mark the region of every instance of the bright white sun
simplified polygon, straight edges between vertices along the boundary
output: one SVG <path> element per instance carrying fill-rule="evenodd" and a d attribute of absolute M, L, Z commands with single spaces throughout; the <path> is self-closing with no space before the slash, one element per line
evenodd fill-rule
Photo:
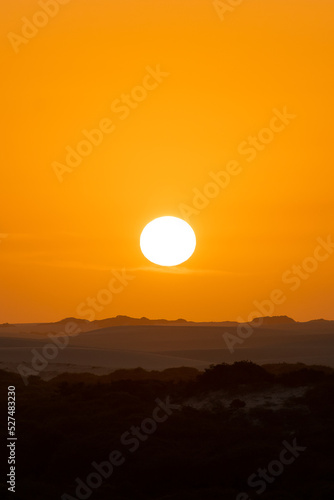
<path fill-rule="evenodd" d="M 140 241 L 141 250 L 145 257 L 152 263 L 162 266 L 175 266 L 184 262 L 190 258 L 194 251 L 196 246 L 196 237 L 194 231 L 188 223 L 179 218 L 171 216 L 165 216 L 154 219 L 146 225 L 141 234 Z"/>

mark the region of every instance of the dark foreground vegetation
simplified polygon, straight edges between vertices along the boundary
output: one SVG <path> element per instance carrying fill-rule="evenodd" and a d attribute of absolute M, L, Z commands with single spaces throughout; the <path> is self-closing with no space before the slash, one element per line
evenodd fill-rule
<path fill-rule="evenodd" d="M 334 500 L 334 375 L 331 369 L 298 365 L 280 365 L 261 367 L 249 362 L 240 362 L 233 365 L 216 365 L 200 375 L 196 370 L 184 368 L 148 373 L 141 369 L 130 371 L 122 370 L 107 376 L 64 374 L 48 382 L 32 377 L 27 388 L 18 375 L 0 372 L 1 396 L 1 421 L 6 424 L 8 386 L 16 385 L 16 493 L 8 493 L 6 481 L 8 471 L 5 426 L 1 426 L 1 499 L 34 500 L 73 499 L 114 500 L 243 500 L 259 498 L 263 500 Z M 284 404 L 275 408 L 268 405 L 252 406 L 245 402 L 252 395 L 282 392 L 303 387 L 302 395 L 287 398 Z M 189 401 L 203 402 L 211 394 L 216 395 L 217 405 L 212 408 L 189 406 Z M 295 453 L 286 452 L 284 464 L 278 463 L 286 444 L 299 447 Z M 265 469 L 267 474 L 260 479 L 257 474 Z"/>

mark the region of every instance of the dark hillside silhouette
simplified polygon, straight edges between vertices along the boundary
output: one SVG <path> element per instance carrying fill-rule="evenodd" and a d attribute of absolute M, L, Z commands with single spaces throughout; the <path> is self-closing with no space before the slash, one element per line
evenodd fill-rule
<path fill-rule="evenodd" d="M 34 376 L 28 386 L 24 386 L 19 376 L 0 371 L 0 390 L 5 393 L 9 384 L 17 386 L 18 457 L 18 491 L 15 497 L 20 500 L 59 500 L 65 491 L 75 498 L 76 477 L 84 480 L 92 470 L 92 461 L 99 463 L 105 460 L 113 449 L 122 449 L 126 460 L 100 488 L 93 492 L 90 498 L 101 500 L 182 500 L 186 499 L 211 500 L 223 499 L 234 500 L 241 491 L 248 491 L 250 498 L 255 498 L 255 493 L 247 483 L 247 478 L 259 468 L 265 467 L 280 455 L 283 440 L 292 443 L 294 439 L 307 450 L 271 484 L 261 496 L 262 500 L 331 500 L 334 496 L 334 456 L 332 452 L 334 407 L 333 403 L 334 377 L 328 369 L 293 366 L 284 365 L 284 373 L 277 374 L 247 361 L 230 365 L 223 364 L 214 366 L 202 373 L 182 369 L 160 373 L 147 372 L 143 370 L 119 371 L 114 376 L 76 375 L 64 374 L 47 383 Z M 168 400 L 180 406 L 144 440 L 133 454 L 119 442 L 122 434 L 151 416 L 158 398 L 162 401 Z M 262 396 L 274 398 L 283 394 L 285 399 L 279 404 L 257 403 Z M 15 498 L 8 495 L 4 483 L 0 487 L 1 498 Z M 213 395 L 216 403 L 209 408 L 205 400 Z M 0 410 L 4 414 L 6 410 L 3 397 Z M 5 437 L 2 426 L 2 443 Z"/>

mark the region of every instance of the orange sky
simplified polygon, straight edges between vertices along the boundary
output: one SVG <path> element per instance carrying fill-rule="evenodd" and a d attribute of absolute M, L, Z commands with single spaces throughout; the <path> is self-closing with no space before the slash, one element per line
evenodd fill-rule
<path fill-rule="evenodd" d="M 268 308 L 272 314 L 287 314 L 300 321 L 321 317 L 332 319 L 334 258 L 330 248 L 321 252 L 321 261 L 310 259 L 318 245 L 317 239 L 333 234 L 333 185 L 332 144 L 333 99 L 333 2 L 326 0 L 246 0 L 220 17 L 211 0 L 90 0 L 64 0 L 56 7 L 53 0 L 45 8 L 50 14 L 40 14 L 42 1 L 1 2 L 2 108 L 3 127 L 1 157 L 0 279 L 1 322 L 50 321 L 69 316 L 91 317 L 86 300 L 96 298 L 93 317 L 100 318 L 119 314 L 199 320 L 247 319 L 257 301 L 267 300 L 274 289 L 281 289 L 285 301 Z M 185 210 L 195 209 L 188 219 L 197 236 L 197 250 L 190 260 L 173 271 L 151 265 L 140 252 L 139 235 L 147 222 L 162 215 L 184 216 Z M 125 269 L 133 279 L 117 288 L 119 293 L 105 292 L 114 271 Z M 224 187 L 208 186 L 210 174 L 228 170 L 233 160 L 234 170 Z M 76 167 L 66 163 L 66 147 L 81 149 L 86 155 Z M 200 210 L 193 200 L 196 190 L 215 195 Z M 83 130 L 90 131 L 100 126 L 104 130 L 92 138 L 100 144 L 88 146 Z M 294 266 L 304 263 L 307 270 L 293 286 Z M 290 118 L 273 119 L 285 110 Z M 40 24 L 37 29 L 21 18 Z"/>

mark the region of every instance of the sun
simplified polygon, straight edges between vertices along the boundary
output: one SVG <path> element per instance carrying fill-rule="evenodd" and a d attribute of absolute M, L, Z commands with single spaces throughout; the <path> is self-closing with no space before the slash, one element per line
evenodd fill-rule
<path fill-rule="evenodd" d="M 171 216 L 165 216 L 154 219 L 146 225 L 141 234 L 140 241 L 140 247 L 143 254 L 150 262 L 162 266 L 176 266 L 184 262 L 190 258 L 194 251 L 196 246 L 196 237 L 194 232 L 190 225 L 185 221 L 179 218 Z"/>

